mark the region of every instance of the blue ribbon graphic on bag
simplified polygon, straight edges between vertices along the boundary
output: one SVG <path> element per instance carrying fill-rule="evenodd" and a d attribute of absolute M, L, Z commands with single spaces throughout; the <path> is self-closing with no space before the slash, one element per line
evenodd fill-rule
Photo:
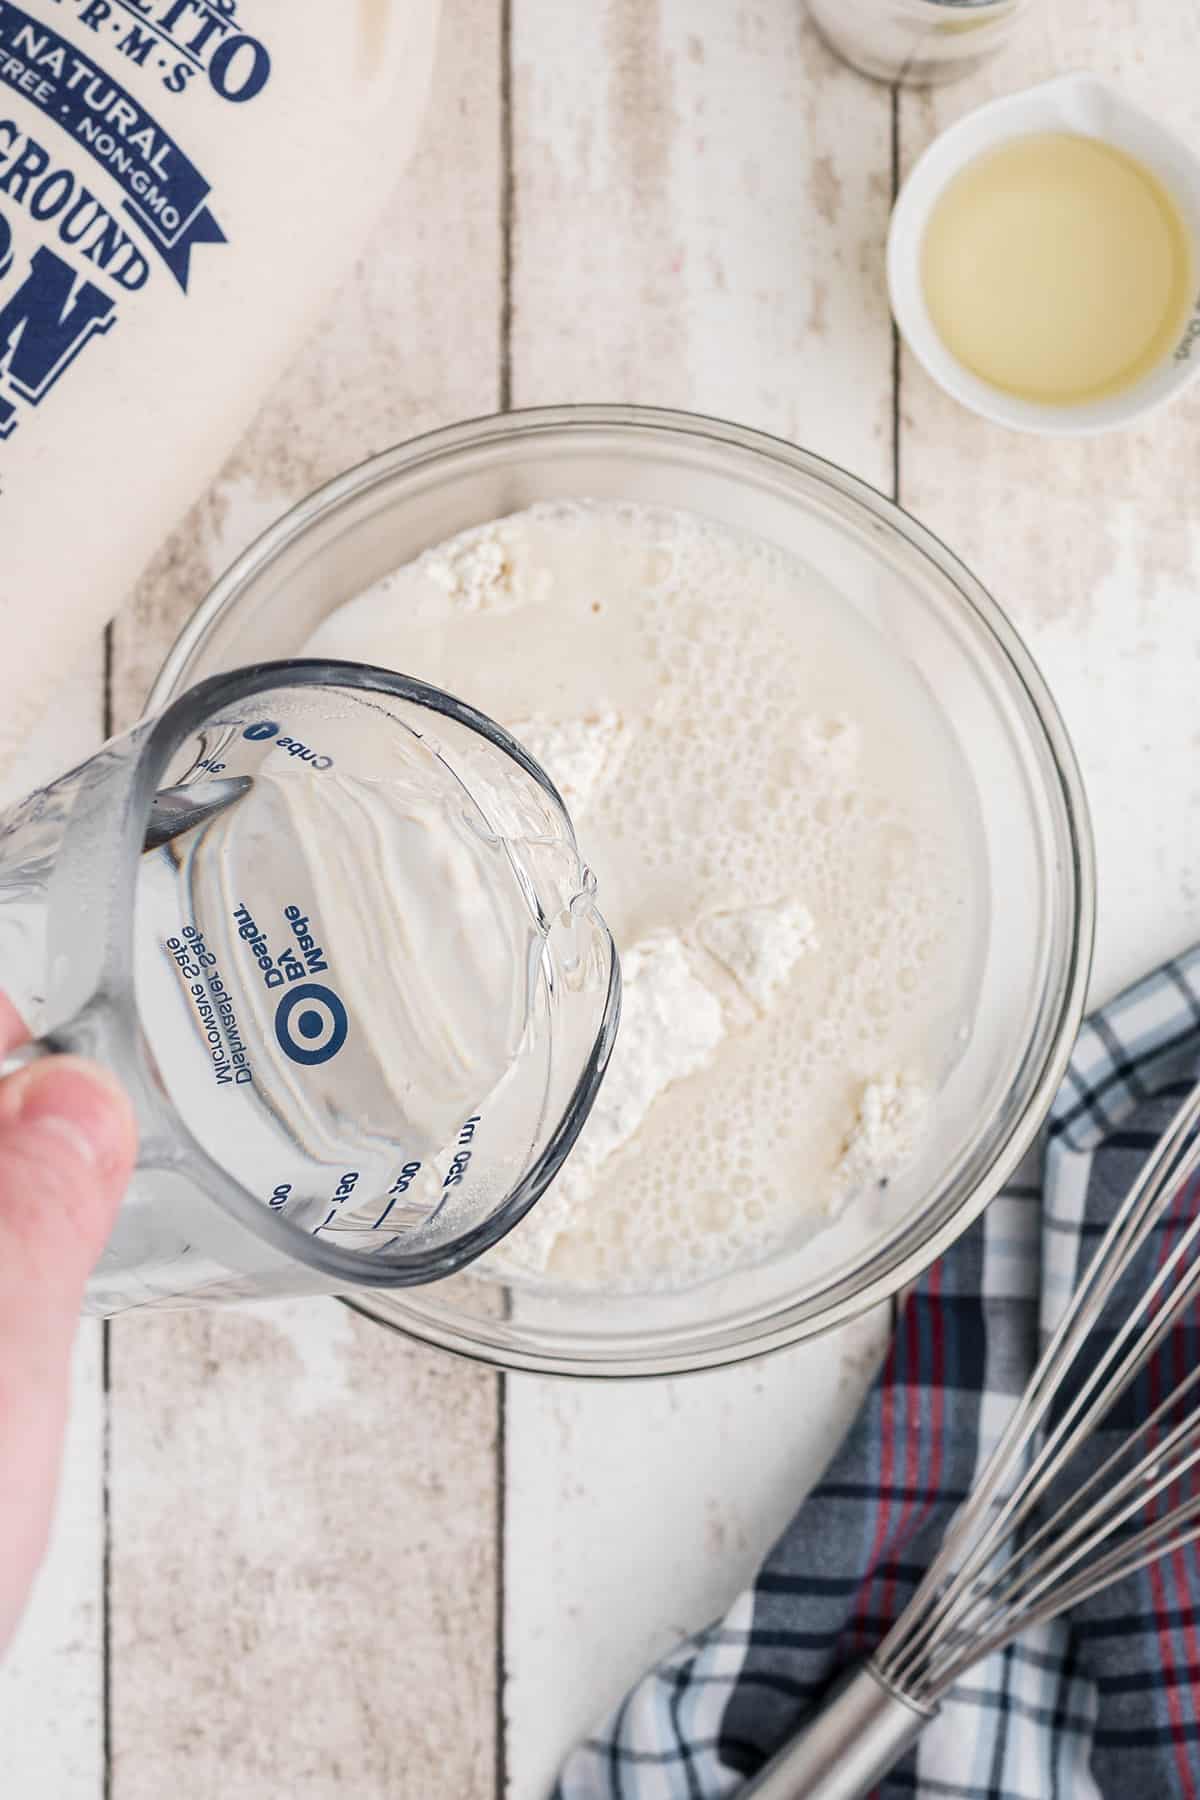
<path fill-rule="evenodd" d="M 72 137 L 126 192 L 124 206 L 185 293 L 188 287 L 190 254 L 195 246 L 228 241 L 206 202 L 212 188 L 169 135 L 127 90 L 67 40 L 14 5 L 0 3 L 0 84 L 10 87 Z"/>

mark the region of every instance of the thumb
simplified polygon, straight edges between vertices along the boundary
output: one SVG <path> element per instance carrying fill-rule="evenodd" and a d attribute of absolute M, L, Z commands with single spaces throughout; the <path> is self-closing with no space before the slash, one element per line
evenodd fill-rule
<path fill-rule="evenodd" d="M 100 1068 L 73 1056 L 52 1056 L 0 1081 L 0 1340 L 10 1349 L 15 1341 L 70 1340 L 84 1285 L 109 1233 L 136 1154 L 136 1132 L 131 1105 L 114 1079 Z"/>
<path fill-rule="evenodd" d="M 2 1647 L 16 1620 L 46 1538 L 65 1418 L 71 1348 L 85 1282 L 108 1236 L 136 1154 L 136 1130 L 130 1104 L 109 1075 L 74 1057 L 52 1056 L 0 1081 L 0 1641 Z"/>

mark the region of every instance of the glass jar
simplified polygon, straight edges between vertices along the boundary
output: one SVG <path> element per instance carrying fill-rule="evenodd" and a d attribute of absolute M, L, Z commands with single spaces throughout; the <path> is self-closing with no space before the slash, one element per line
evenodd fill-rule
<path fill-rule="evenodd" d="M 813 20 L 831 47 L 851 65 L 873 78 L 915 86 L 944 84 L 974 72 L 1003 48 L 1030 0 L 809 0 Z"/>

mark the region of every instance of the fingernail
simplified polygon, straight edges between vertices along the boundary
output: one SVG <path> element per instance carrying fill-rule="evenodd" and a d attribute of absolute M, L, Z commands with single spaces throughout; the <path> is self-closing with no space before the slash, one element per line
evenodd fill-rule
<path fill-rule="evenodd" d="M 131 1106 L 119 1084 L 107 1071 L 83 1059 L 53 1054 L 0 1083 L 0 1126 L 41 1129 L 72 1145 L 77 1154 L 95 1166 L 108 1170 L 128 1161 L 134 1130 Z"/>

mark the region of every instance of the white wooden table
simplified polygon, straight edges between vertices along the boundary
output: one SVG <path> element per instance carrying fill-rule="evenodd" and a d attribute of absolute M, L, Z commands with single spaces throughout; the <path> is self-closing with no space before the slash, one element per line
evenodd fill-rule
<path fill-rule="evenodd" d="M 1009 610 L 1039 655 L 1076 739 L 1095 809 L 1102 884 L 1097 996 L 1200 934 L 1200 535 L 1193 521 L 1200 397 L 1128 435 L 1090 443 L 1043 443 L 988 428 L 939 395 L 895 344 L 883 294 L 881 247 L 896 181 L 932 133 L 982 99 L 1068 68 L 1093 67 L 1200 141 L 1200 22 L 1195 7 L 1136 1 L 1047 0 L 1002 63 L 936 96 L 891 93 L 839 66 L 815 37 L 797 0 L 449 0 L 424 149 L 390 205 L 387 230 L 216 485 L 172 538 L 110 636 L 77 675 L 4 797 L 134 718 L 168 642 L 222 565 L 285 506 L 342 466 L 428 427 L 510 405 L 589 399 L 654 402 L 712 412 L 780 433 L 837 461 L 901 500 L 956 547 Z M 3 1791 L 26 1800 L 485 1800 L 536 1800 L 561 1753 L 648 1659 L 726 1604 L 819 1470 L 871 1373 L 888 1324 L 885 1315 L 764 1364 L 681 1382 L 598 1388 L 495 1376 L 383 1334 L 328 1301 L 240 1312 L 129 1318 L 81 1332 L 72 1427 L 53 1549 L 0 1685 Z"/>

